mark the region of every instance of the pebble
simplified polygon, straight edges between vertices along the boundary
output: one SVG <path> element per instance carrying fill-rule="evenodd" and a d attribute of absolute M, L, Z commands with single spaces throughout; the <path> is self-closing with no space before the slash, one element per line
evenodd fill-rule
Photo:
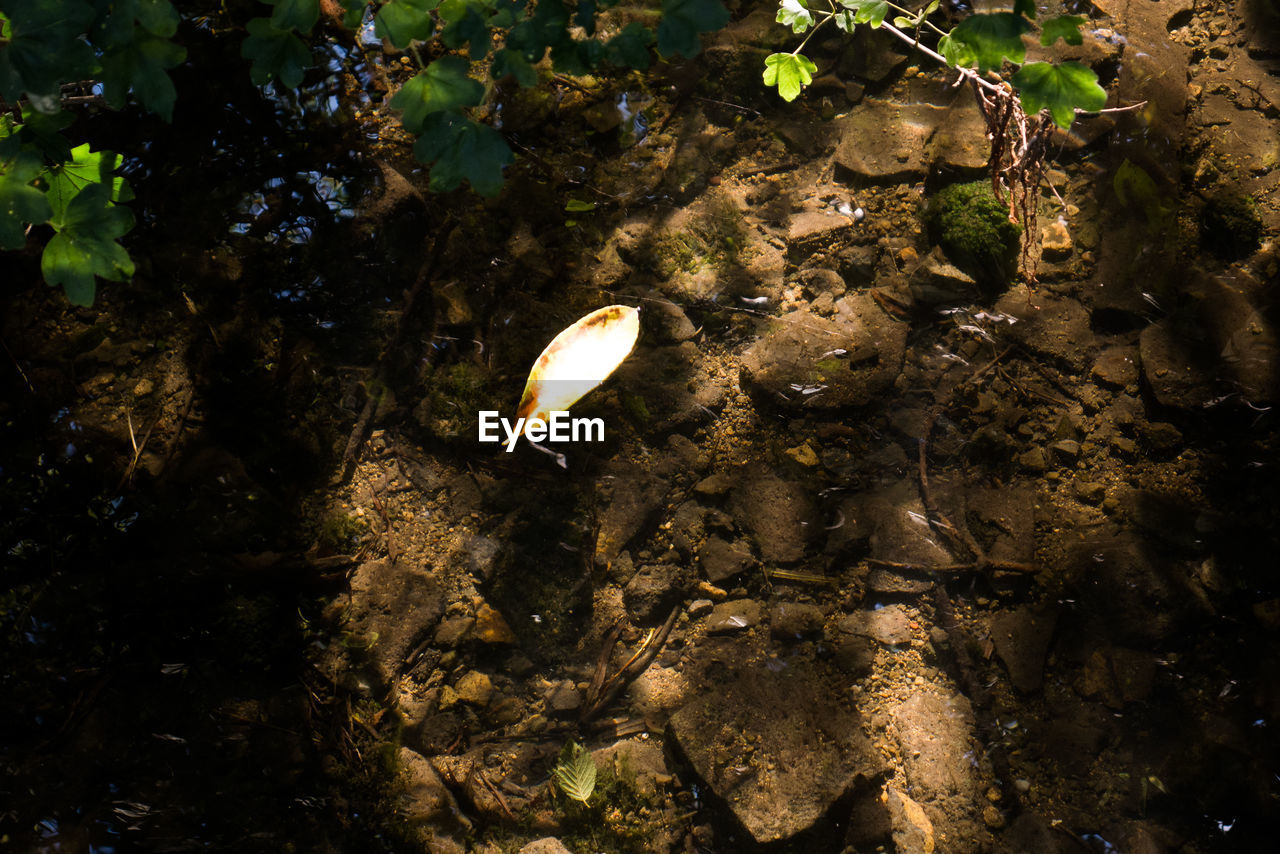
<path fill-rule="evenodd" d="M 134 386 L 133 393 L 135 397 L 144 397 L 153 393 L 154 389 L 154 385 L 153 381 L 147 378 L 143 378 Z"/>
<path fill-rule="evenodd" d="M 458 699 L 471 705 L 480 708 L 487 706 L 494 692 L 494 688 L 490 679 L 486 674 L 473 670 L 462 676 L 454 686 Z"/>

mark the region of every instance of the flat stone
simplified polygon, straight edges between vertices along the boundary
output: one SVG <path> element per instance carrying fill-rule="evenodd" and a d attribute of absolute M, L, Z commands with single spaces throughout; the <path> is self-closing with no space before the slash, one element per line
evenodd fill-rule
<path fill-rule="evenodd" d="M 664 490 L 663 484 L 638 469 L 618 467 L 610 472 L 610 477 L 601 481 L 598 494 L 604 508 L 599 515 L 599 532 L 596 542 L 595 562 L 599 566 L 606 565 L 616 557 L 660 508 Z"/>
<path fill-rule="evenodd" d="M 1073 243 L 1069 229 L 1064 219 L 1060 218 L 1041 229 L 1041 249 L 1045 260 L 1062 260 L 1070 257 L 1073 247 Z"/>
<path fill-rule="evenodd" d="M 868 293 L 860 292 L 834 301 L 835 314 L 829 319 L 805 310 L 797 310 L 773 321 L 762 336 L 741 357 L 743 384 L 772 402 L 792 409 L 830 409 L 864 405 L 893 384 L 901 369 L 908 325 L 889 317 Z"/>
<path fill-rule="evenodd" d="M 1200 409 L 1215 396 L 1213 370 L 1202 343 L 1179 333 L 1171 321 L 1163 320 L 1145 327 L 1140 336 L 1141 365 L 1143 377 L 1156 400 L 1163 406 L 1179 409 Z"/>
<path fill-rule="evenodd" d="M 428 760 L 409 748 L 401 747 L 396 756 L 404 786 L 399 798 L 399 815 L 407 821 L 417 824 L 438 824 L 446 826 L 457 824 L 457 817 L 461 815 L 458 805 L 439 774 Z"/>
<path fill-rule="evenodd" d="M 908 280 L 908 285 L 912 298 L 920 304 L 928 306 L 941 306 L 975 302 L 980 297 L 981 289 L 972 277 L 948 261 L 940 248 L 936 247 L 912 272 Z"/>
<path fill-rule="evenodd" d="M 405 659 L 424 636 L 431 636 L 444 611 L 444 593 L 435 575 L 408 563 L 383 559 L 362 564 L 352 576 L 348 593 L 338 597 L 327 611 L 351 641 L 347 645 L 332 644 L 324 667 L 333 679 L 345 682 L 371 679 L 384 685 L 389 684 L 399 673 Z M 360 656 L 352 657 L 351 649 L 360 649 Z"/>
<path fill-rule="evenodd" d="M 494 693 L 494 688 L 489 676 L 481 672 L 472 670 L 463 675 L 457 682 L 454 687 L 460 700 L 478 708 L 487 706 Z"/>
<path fill-rule="evenodd" d="M 854 612 L 841 619 L 837 625 L 839 631 L 849 634 L 869 637 L 884 645 L 898 645 L 908 643 L 911 638 L 910 618 L 901 605 L 894 604 L 878 609 Z"/>
<path fill-rule="evenodd" d="M 1042 291 L 1033 294 L 1034 304 L 1029 302 L 1026 290 L 1021 287 L 1014 287 L 996 302 L 996 310 L 1019 321 L 1007 327 L 1008 334 L 1032 352 L 1051 359 L 1077 373 L 1082 373 L 1093 363 L 1098 347 L 1097 337 L 1093 331 L 1089 312 L 1076 300 Z"/>
<path fill-rule="evenodd" d="M 749 549 L 735 542 L 730 542 L 720 537 L 712 536 L 698 552 L 698 560 L 708 580 L 717 584 L 738 575 L 754 563 L 754 558 Z"/>
<path fill-rule="evenodd" d="M 709 633 L 737 633 L 758 624 L 761 616 L 761 605 L 750 598 L 723 602 L 715 606 L 707 619 L 706 625 Z"/>
<path fill-rule="evenodd" d="M 656 794 L 659 786 L 671 777 L 661 746 L 651 741 L 627 740 L 592 752 L 592 758 L 598 769 L 611 767 L 617 779 L 633 782 L 637 791 L 643 796 L 650 797 Z"/>
<path fill-rule="evenodd" d="M 557 837 L 545 837 L 530 842 L 519 849 L 519 854 L 573 854 Z"/>
<path fill-rule="evenodd" d="M 675 566 L 664 564 L 641 566 L 623 588 L 623 599 L 629 615 L 637 625 L 650 625 L 663 620 L 683 595 L 677 586 L 678 570 Z"/>
<path fill-rule="evenodd" d="M 780 670 L 757 666 L 731 670 L 673 715 L 668 726 L 669 741 L 720 800 L 726 803 L 757 845 L 787 840 L 811 828 L 862 779 L 872 778 L 883 768 L 883 761 L 862 734 L 858 713 L 835 696 L 831 679 L 800 660 Z"/>
<path fill-rule="evenodd" d="M 1091 371 L 1092 376 L 1104 385 L 1114 388 L 1124 388 L 1135 385 L 1139 379 L 1138 358 L 1138 348 L 1128 345 L 1115 345 L 1102 350 L 1096 359 Z"/>
<path fill-rule="evenodd" d="M 806 603 L 777 602 L 770 608 L 769 620 L 772 636 L 778 639 L 791 641 L 803 639 L 820 633 L 823 627 L 825 616 L 821 608 L 815 605 Z"/>
<path fill-rule="evenodd" d="M 1011 682 L 1016 689 L 1024 693 L 1032 693 L 1039 690 L 1042 684 L 1044 664 L 1057 620 L 1056 612 L 1028 607 L 1023 607 L 993 615 L 991 623 L 991 636 L 996 652 L 1008 671 Z"/>
<path fill-rule="evenodd" d="M 757 470 L 747 474 L 733 491 L 730 503 L 734 518 L 750 533 L 759 548 L 762 559 L 770 563 L 792 563 L 803 558 L 812 535 L 816 528 L 816 512 L 806 486 L 800 482 L 781 479 L 767 470 Z"/>

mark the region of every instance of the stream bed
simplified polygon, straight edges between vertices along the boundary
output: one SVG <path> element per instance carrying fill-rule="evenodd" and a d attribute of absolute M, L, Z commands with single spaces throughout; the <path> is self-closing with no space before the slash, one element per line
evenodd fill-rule
<path fill-rule="evenodd" d="M 697 59 L 615 81 L 567 80 L 502 101 L 502 129 L 519 156 L 500 197 L 434 196 L 377 88 L 411 73 L 390 57 L 375 71 L 338 52 L 297 100 L 269 96 L 238 73 L 202 89 L 193 67 L 238 66 L 238 46 L 211 26 L 183 33 L 194 61 L 174 74 L 184 101 L 171 128 L 103 114 L 94 131 L 122 154 L 138 199 L 134 282 L 103 287 L 93 309 L 75 309 L 37 281 L 35 258 L 5 258 L 0 456 L 0 629 L 4 632 L 0 846 L 12 851 L 841 852 L 1238 852 L 1268 850 L 1280 828 L 1280 436 L 1275 408 L 1280 391 L 1280 43 L 1263 2 L 1068 3 L 1091 22 L 1078 59 L 1108 71 L 1111 100 L 1145 107 L 1082 121 L 1059 139 L 1037 203 L 1036 282 L 989 279 L 942 253 L 929 206 L 944 188 L 985 178 L 985 126 L 971 95 L 885 37 L 813 45 L 819 71 L 806 95 L 786 106 L 761 85 L 761 61 L 787 39 L 768 4 L 743 4 Z M 513 412 L 531 364 L 560 329 L 610 303 L 640 307 L 641 339 L 614 376 L 572 409 L 605 424 L 603 441 L 554 446 L 562 457 L 477 442 L 480 411 Z M 579 744 L 589 750 L 597 781 L 584 804 L 554 781 Z"/>

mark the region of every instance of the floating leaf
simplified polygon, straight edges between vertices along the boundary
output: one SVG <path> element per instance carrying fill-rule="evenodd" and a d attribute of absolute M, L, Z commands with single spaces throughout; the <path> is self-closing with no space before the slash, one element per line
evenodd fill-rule
<path fill-rule="evenodd" d="M 593 792 L 596 784 L 597 770 L 589 751 L 580 745 L 570 742 L 566 756 L 564 751 L 552 774 L 557 786 L 567 797 L 585 804 Z"/>
<path fill-rule="evenodd" d="M 1011 81 L 1021 98 L 1024 109 L 1031 116 L 1043 109 L 1048 109 L 1057 125 L 1063 129 L 1070 128 L 1077 108 L 1090 112 L 1102 109 L 1107 101 L 1106 91 L 1098 84 L 1096 72 L 1080 63 L 1067 61 L 1056 65 L 1044 62 L 1028 63 L 1012 76 Z"/>
<path fill-rule="evenodd" d="M 632 350 L 639 335 L 639 309 L 627 306 L 611 305 L 594 311 L 559 333 L 538 357 L 529 375 L 517 411 L 518 418 L 536 417 L 548 421 L 550 412 L 566 410 L 610 376 Z"/>
<path fill-rule="evenodd" d="M 817 65 L 803 55 L 787 53 L 775 53 L 767 57 L 763 78 L 765 86 L 776 86 L 781 97 L 787 101 L 792 101 L 798 96 L 803 87 L 812 81 L 812 76 L 817 70 Z"/>

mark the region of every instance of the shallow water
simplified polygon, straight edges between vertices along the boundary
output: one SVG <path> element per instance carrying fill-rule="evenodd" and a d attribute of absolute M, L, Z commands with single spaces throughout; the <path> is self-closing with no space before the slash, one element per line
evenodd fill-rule
<path fill-rule="evenodd" d="M 964 170 L 875 175 L 842 144 L 861 116 L 911 105 L 920 94 L 898 69 L 828 116 L 737 86 L 755 67 L 724 41 L 693 65 L 618 91 L 564 87 L 555 111 L 512 103 L 502 120 L 526 153 L 497 201 L 423 196 L 424 173 L 370 108 L 367 68 L 344 86 L 335 68 L 298 102 L 261 96 L 231 75 L 166 130 L 104 116 L 101 145 L 127 153 L 140 223 L 130 245 L 141 271 L 132 285 L 107 287 L 93 311 L 73 311 L 43 292 L 6 294 L 3 447 L 5 810 L 0 837 L 18 850 L 510 850 L 549 835 L 580 851 L 710 850 L 845 850 L 1054 851 L 1253 850 L 1275 834 L 1277 674 L 1275 347 L 1277 182 L 1231 142 L 1276 122 L 1262 110 L 1205 117 L 1213 91 L 1243 73 L 1250 52 L 1194 59 L 1189 113 L 1134 119 L 1062 150 L 1042 203 L 1041 227 L 1063 216 L 1071 241 L 1042 258 L 1039 284 L 985 296 L 931 263 L 921 200 Z M 529 365 L 555 333 L 593 308 L 617 302 L 642 306 L 642 342 L 614 377 L 573 411 L 605 420 L 604 443 L 560 448 L 568 468 L 525 447 L 510 455 L 475 442 L 478 410 L 514 408 Z M 1208 197 L 1226 188 L 1255 195 L 1268 245 L 1244 257 L 1215 257 L 1198 224 Z M 546 785 L 568 741 L 636 751 L 594 805 L 580 810 Z M 192 54 L 234 55 L 231 42 L 192 31 Z M 669 620 L 662 648 L 638 674 L 627 667 Z M 1198 14 L 1186 38 L 1209 33 L 1216 16 Z M 920 135 L 908 110 L 900 138 Z"/>

